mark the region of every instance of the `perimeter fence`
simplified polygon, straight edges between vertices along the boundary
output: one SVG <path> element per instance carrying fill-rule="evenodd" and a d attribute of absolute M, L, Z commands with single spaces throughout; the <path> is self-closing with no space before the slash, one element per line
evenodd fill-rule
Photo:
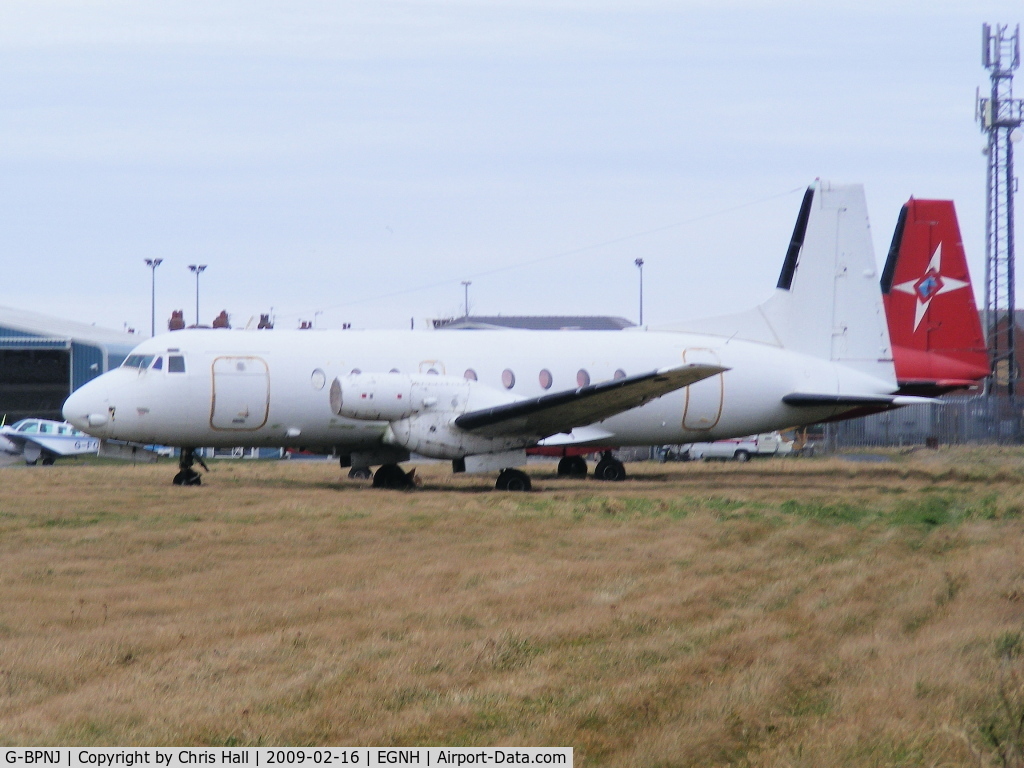
<path fill-rule="evenodd" d="M 823 424 L 825 448 L 902 446 L 952 444 L 1018 444 L 1022 442 L 1022 424 L 1024 420 L 1024 409 L 1020 401 L 1011 401 L 1007 398 L 974 395 L 942 397 L 939 402 L 912 405 L 841 422 Z"/>

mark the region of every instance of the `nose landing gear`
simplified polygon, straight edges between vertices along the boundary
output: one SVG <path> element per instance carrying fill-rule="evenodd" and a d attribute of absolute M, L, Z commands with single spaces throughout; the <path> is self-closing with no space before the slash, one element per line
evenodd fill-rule
<path fill-rule="evenodd" d="M 204 470 L 209 471 L 208 467 L 196 453 L 195 448 L 181 448 L 179 458 L 179 471 L 174 477 L 172 481 L 173 485 L 196 486 L 201 485 L 201 476 L 193 468 L 194 464 L 198 463 Z"/>

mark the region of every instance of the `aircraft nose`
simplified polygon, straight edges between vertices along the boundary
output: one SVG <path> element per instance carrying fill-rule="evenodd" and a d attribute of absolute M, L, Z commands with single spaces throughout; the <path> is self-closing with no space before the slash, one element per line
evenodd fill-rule
<path fill-rule="evenodd" d="M 97 382 L 90 382 L 74 392 L 66 399 L 62 410 L 64 419 L 79 429 L 90 434 L 101 436 L 105 433 L 109 417 L 106 399 L 102 388 L 97 386 Z"/>

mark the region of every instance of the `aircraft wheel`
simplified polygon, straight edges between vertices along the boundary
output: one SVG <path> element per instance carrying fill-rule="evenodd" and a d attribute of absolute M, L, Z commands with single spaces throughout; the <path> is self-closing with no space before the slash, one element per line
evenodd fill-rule
<path fill-rule="evenodd" d="M 532 484 L 528 475 L 520 470 L 514 469 L 505 469 L 500 472 L 495 485 L 496 490 L 524 492 L 532 490 Z"/>
<path fill-rule="evenodd" d="M 41 464 L 45 466 L 52 466 L 55 462 L 55 457 L 48 455 L 44 455 L 41 459 Z"/>
<path fill-rule="evenodd" d="M 373 474 L 369 467 L 353 467 L 349 470 L 348 477 L 351 479 L 363 480 L 371 478 Z"/>
<path fill-rule="evenodd" d="M 198 486 L 202 484 L 201 476 L 193 470 L 189 469 L 182 469 L 173 477 L 172 484 L 180 486 Z"/>
<path fill-rule="evenodd" d="M 734 454 L 734 458 L 739 462 L 745 462 L 749 461 L 751 457 L 749 452 L 745 450 L 739 450 Z"/>
<path fill-rule="evenodd" d="M 396 464 L 385 464 L 378 468 L 373 477 L 372 487 L 377 488 L 400 490 L 410 489 L 415 486 L 410 473 L 406 473 Z"/>
<path fill-rule="evenodd" d="M 626 476 L 624 465 L 616 459 L 612 458 L 603 458 L 596 467 L 594 473 L 595 478 L 605 481 L 611 481 L 616 482 L 625 480 Z"/>
<path fill-rule="evenodd" d="M 559 461 L 557 471 L 558 476 L 564 476 L 580 478 L 586 476 L 588 469 L 586 461 L 582 456 L 566 456 Z"/>

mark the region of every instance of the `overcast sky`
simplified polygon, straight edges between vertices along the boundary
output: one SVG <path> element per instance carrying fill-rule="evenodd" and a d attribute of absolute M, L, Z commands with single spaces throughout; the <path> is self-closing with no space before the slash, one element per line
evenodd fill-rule
<path fill-rule="evenodd" d="M 151 273 L 142 259 L 163 258 L 156 275 L 157 330 L 177 308 L 194 322 L 196 284 L 187 264 L 208 264 L 199 282 L 202 323 L 226 308 L 236 327 L 272 308 L 281 328 L 309 319 L 321 327 L 408 327 L 411 319 L 463 314 L 463 280 L 470 280 L 470 310 L 477 314 L 611 314 L 637 320 L 639 275 L 633 260 L 644 258 L 644 321 L 653 324 L 747 308 L 772 293 L 805 186 L 816 178 L 865 184 L 878 262 L 883 261 L 900 206 L 910 196 L 955 199 L 978 293 L 983 276 L 985 172 L 982 135 L 974 119 L 975 88 L 990 86 L 981 62 L 981 24 L 1022 22 L 1020 1 L 793 2 L 616 0 L 334 0 L 275 2 L 256 0 L 4 0 L 0 5 L 0 303 L 119 329 L 127 325 L 149 334 Z"/>

